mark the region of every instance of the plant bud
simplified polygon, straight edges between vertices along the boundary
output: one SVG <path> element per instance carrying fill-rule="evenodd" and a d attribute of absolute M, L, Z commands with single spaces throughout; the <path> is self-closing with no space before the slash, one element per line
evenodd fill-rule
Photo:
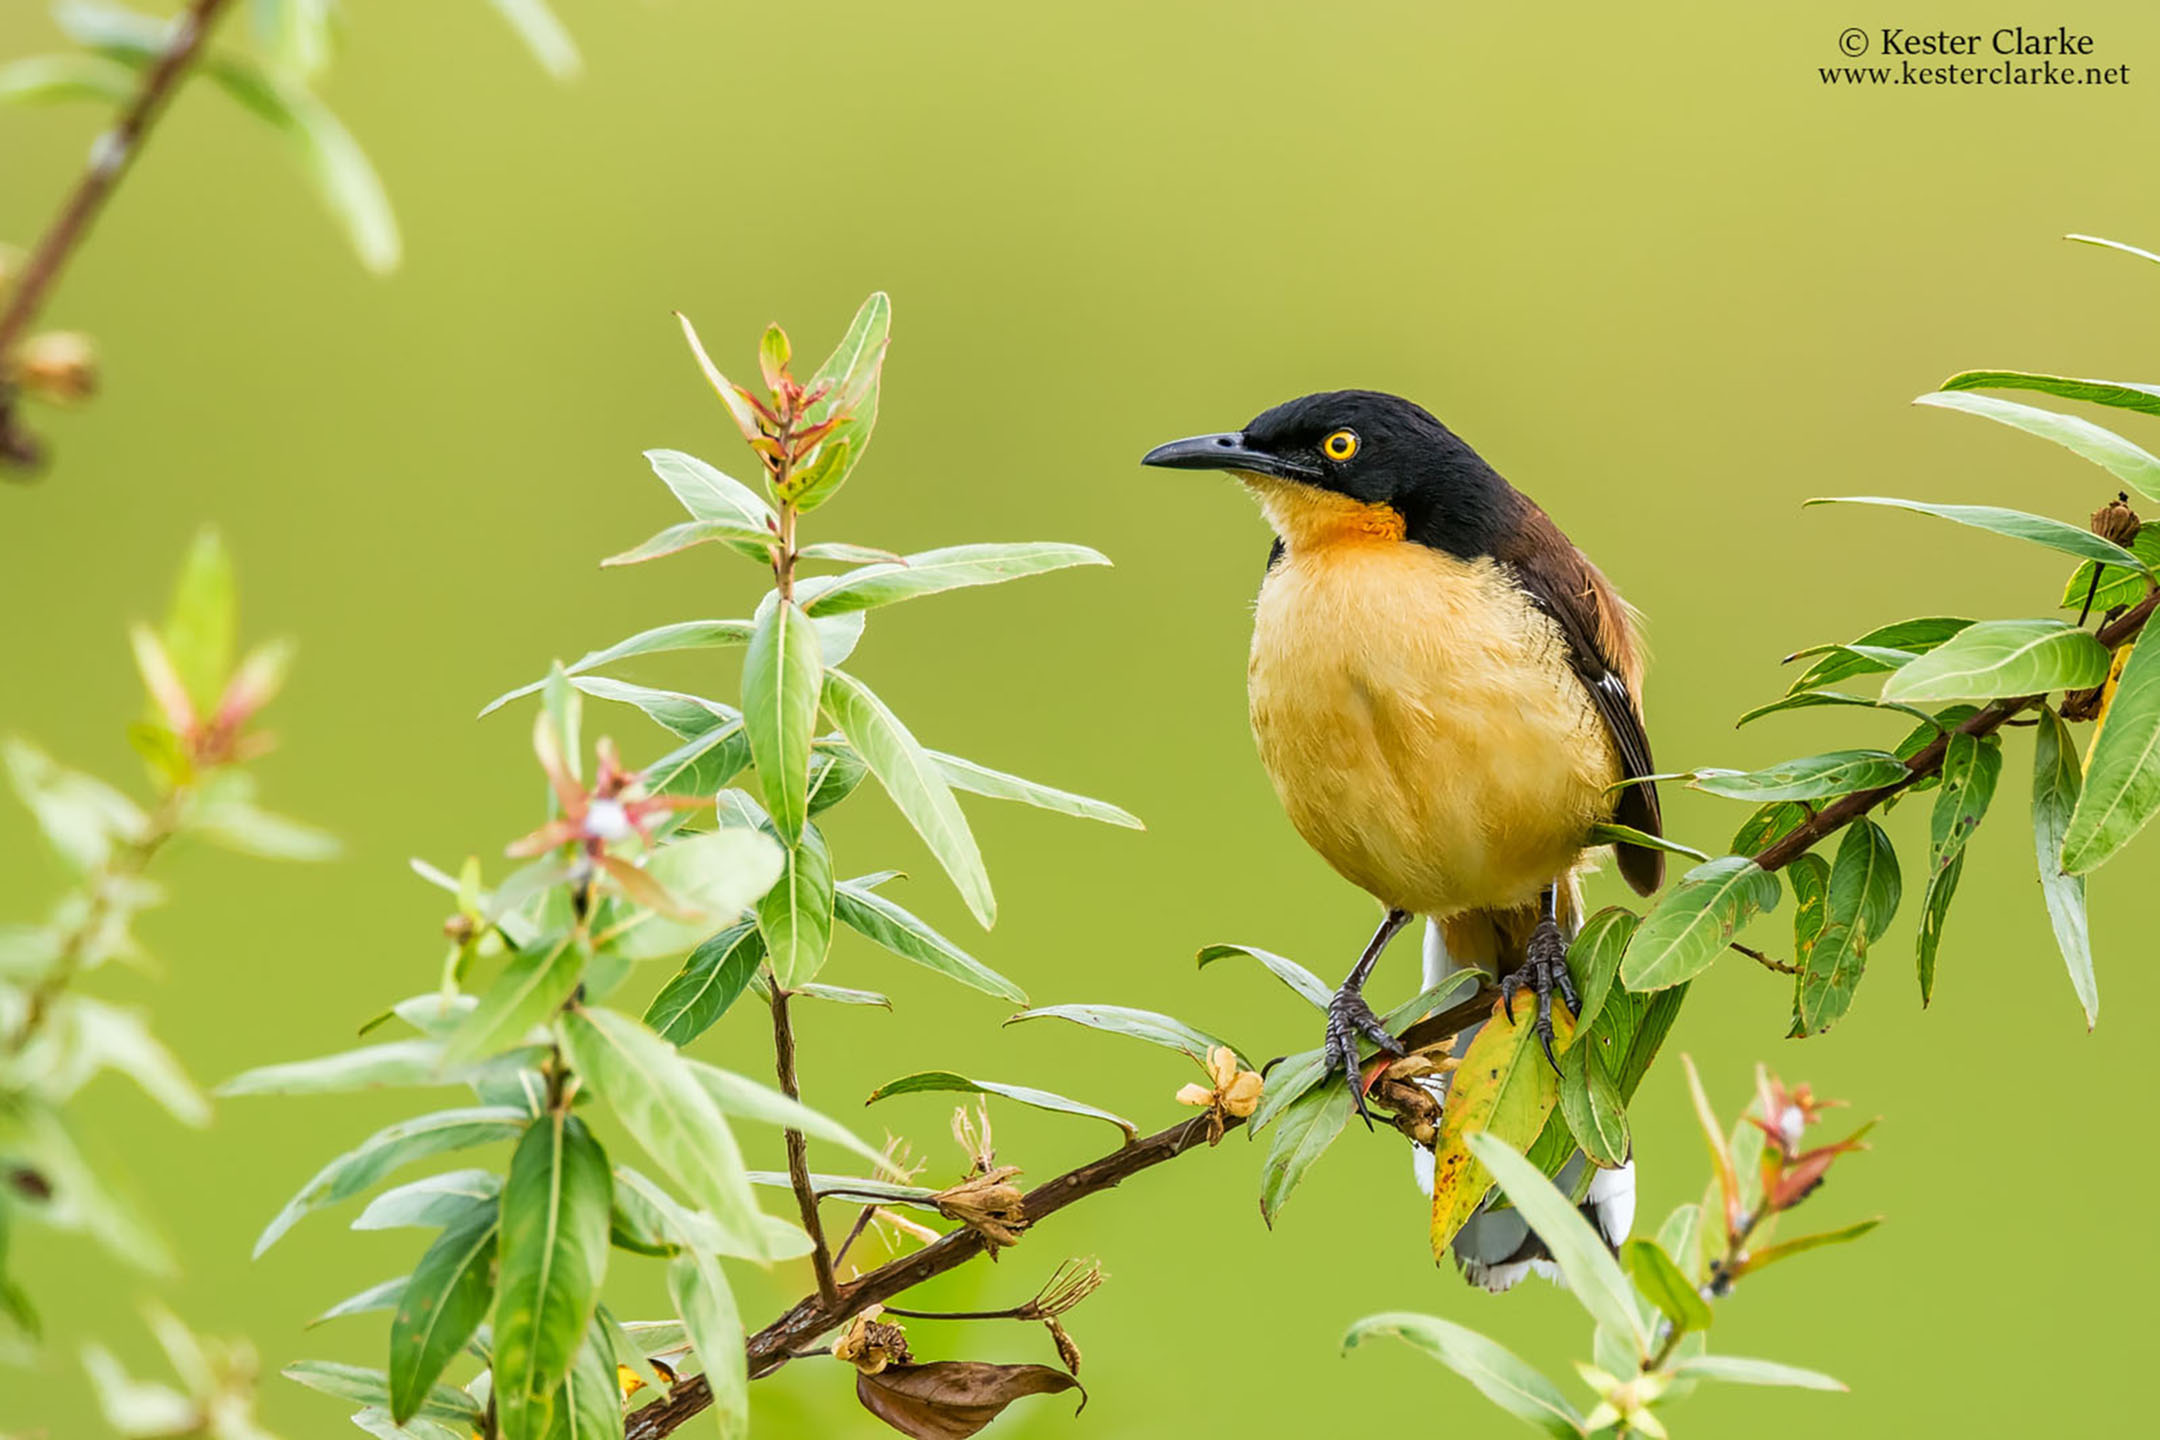
<path fill-rule="evenodd" d="M 12 366 L 13 378 L 25 392 L 56 403 L 74 403 L 88 398 L 96 392 L 98 378 L 94 348 L 89 338 L 79 333 L 55 331 L 32 336 L 17 352 Z"/>

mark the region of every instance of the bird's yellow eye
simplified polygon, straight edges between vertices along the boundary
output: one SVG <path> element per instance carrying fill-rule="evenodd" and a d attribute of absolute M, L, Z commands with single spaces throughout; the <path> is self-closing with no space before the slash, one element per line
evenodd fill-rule
<path fill-rule="evenodd" d="M 1323 453 L 1330 459 L 1339 462 L 1347 461 L 1355 455 L 1359 445 L 1358 436 L 1348 428 L 1331 433 L 1322 444 Z"/>

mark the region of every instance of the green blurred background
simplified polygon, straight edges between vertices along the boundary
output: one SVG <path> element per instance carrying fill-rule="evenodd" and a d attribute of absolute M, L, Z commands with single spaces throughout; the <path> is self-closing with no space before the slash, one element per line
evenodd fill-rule
<path fill-rule="evenodd" d="M 122 627 L 156 611 L 189 532 L 214 522 L 238 552 L 249 631 L 302 642 L 266 798 L 345 837 L 346 860 L 307 870 L 188 852 L 165 870 L 178 900 L 147 927 L 168 978 L 99 984 L 143 1001 L 198 1077 L 340 1047 L 383 1003 L 432 983 L 443 903 L 404 862 L 496 853 L 540 805 L 522 717 L 471 718 L 482 701 L 547 664 L 666 619 L 745 612 L 756 580 L 713 549 L 622 574 L 594 562 L 675 518 L 637 452 L 676 445 L 740 470 L 731 432 L 667 319 L 680 306 L 738 368 L 771 318 L 821 354 L 872 287 L 898 311 L 877 448 L 817 533 L 902 549 L 971 539 L 1075 539 L 1118 563 L 879 614 L 856 664 L 932 744 L 1128 804 L 1145 835 L 975 803 L 1004 918 L 975 948 L 1043 1001 L 1111 1001 L 1166 1009 L 1268 1055 L 1316 1043 L 1315 1016 L 1258 971 L 1194 970 L 1201 943 L 1247 940 L 1339 974 L 1372 917 L 1282 821 L 1246 736 L 1242 651 L 1265 535 L 1232 485 L 1137 468 L 1143 449 L 1319 387 L 1374 385 L 1422 399 L 1553 512 L 1651 618 L 1653 732 L 1667 764 L 1745 764 L 1899 734 L 1894 722 L 1808 712 L 1733 734 L 1732 716 L 1780 690 L 1783 653 L 1911 613 L 2028 613 L 2052 603 L 2064 568 L 2016 545 L 1899 515 L 1798 510 L 1808 495 L 1863 491 L 2018 505 L 2078 518 L 2112 493 L 2101 473 L 2025 437 L 1904 403 L 1968 365 L 2147 379 L 2160 272 L 2056 237 L 2073 230 L 2160 242 L 2160 204 L 2131 143 L 2160 117 L 2160 12 L 2086 4 L 2074 21 L 2133 82 L 2106 90 L 1826 89 L 1844 25 L 1964 26 L 1959 7 L 1282 5 L 561 4 L 588 66 L 568 88 L 549 83 L 481 3 L 405 0 L 357 10 L 328 94 L 384 173 L 406 233 L 407 265 L 386 282 L 364 276 L 269 139 L 208 90 L 185 93 L 47 315 L 99 337 L 110 393 L 48 426 L 61 460 L 42 485 L 0 491 L 0 723 L 93 770 L 130 774 L 121 728 L 138 704 Z M 2088 1037 L 2046 928 L 2023 811 L 2028 742 L 2014 737 L 2005 791 L 1969 865 L 1932 1012 L 1920 1013 L 1909 958 L 1913 896 L 1854 1015 L 1826 1039 L 1786 1042 L 1787 987 L 1735 960 L 1700 984 L 1667 1052 L 1692 1051 L 1728 1115 L 1760 1059 L 1887 1120 L 1806 1218 L 1890 1217 L 1875 1237 L 1752 1282 L 1720 1314 L 1716 1345 L 1832 1371 L 1854 1394 L 1703 1393 L 1673 1416 L 1687 1434 L 2074 1433 L 2143 1405 L 2159 1167 L 2127 1132 L 2149 1080 L 2151 838 L 2094 886 L 2104 1024 Z M 1487 1330 L 1560 1375 L 1588 1335 L 1573 1302 L 1540 1282 L 1495 1301 L 1434 1270 L 1400 1142 L 1350 1133 L 1268 1234 L 1254 1206 L 1259 1151 L 1239 1137 L 1066 1215 L 923 1303 L 1016 1303 L 1064 1255 L 1102 1256 L 1113 1281 L 1074 1318 L 1093 1402 L 1077 1424 L 1055 1399 L 1026 1402 L 1002 1434 L 1149 1436 L 1437 1425 L 1466 1436 L 1517 1432 L 1456 1378 L 1401 1348 L 1335 1354 L 1345 1324 L 1376 1309 L 1430 1309 Z M 409 1108 L 409 1097 L 228 1101 L 199 1137 L 108 1080 L 86 1102 L 188 1257 L 171 1299 L 198 1328 L 252 1335 L 270 1368 L 303 1354 L 373 1362 L 380 1317 L 301 1334 L 307 1316 L 410 1263 L 417 1236 L 337 1234 L 348 1206 L 248 1261 L 261 1223 L 325 1156 Z M 897 1013 L 821 1008 L 803 1017 L 808 1097 L 955 1170 L 943 1104 L 927 1096 L 856 1109 L 878 1081 L 930 1066 L 1053 1086 L 1161 1125 L 1188 1070 L 1167 1054 L 1055 1024 L 1000 1030 L 1001 1006 L 845 940 L 827 978 L 889 991 Z M 59 1350 L 44 1376 L 0 1378 L 9 1420 L 71 1436 L 98 1430 L 69 1353 L 92 1332 L 149 1366 L 133 1304 L 157 1288 L 63 1239 L 27 1259 Z M 27 243 L 78 166 L 98 117 L 80 110 L 0 113 L 0 238 Z M 1665 1064 L 1635 1105 L 1647 1217 L 1694 1195 L 1705 1173 L 1676 1064 Z M 904 900 L 966 940 L 968 919 L 901 822 L 871 800 L 835 836 L 843 871 L 907 866 Z M 806 1362 L 757 1389 L 763 1434 L 879 1434 L 832 1365 Z M 999 1154 L 1041 1179 L 1101 1146 L 1100 1126 L 999 1109 Z M 17 810 L 0 827 L 0 913 L 33 918 L 57 878 Z M 919 1354 L 1048 1360 L 1039 1330 L 917 1326 Z M 342 1432 L 335 1406 L 270 1377 L 266 1413 L 287 1436 Z M 1674 793 L 1675 832 L 1716 847 L 1739 807 Z M 737 1276 L 752 1325 L 808 1284 L 788 1270 Z M 0 13 L 0 56 L 59 43 L 26 0 Z M 726 686 L 734 656 L 633 670 L 658 684 Z M 748 1070 L 765 1040 L 741 1014 L 703 1044 Z M 604 719 L 637 759 L 665 741 L 627 710 Z M 1407 994 L 1415 966 L 1405 946 L 1377 988 Z"/>

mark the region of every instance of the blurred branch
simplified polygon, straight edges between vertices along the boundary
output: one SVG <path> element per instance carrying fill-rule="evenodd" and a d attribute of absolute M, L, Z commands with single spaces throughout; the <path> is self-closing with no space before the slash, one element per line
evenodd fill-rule
<path fill-rule="evenodd" d="M 1833 833 L 1913 785 L 1939 772 L 1948 748 L 1948 734 L 1940 735 L 1907 763 L 1908 775 L 1892 784 L 1840 797 L 1758 854 L 1754 861 L 1765 871 L 1777 871 Z M 2041 695 L 1996 699 L 1956 728 L 1961 732 L 1978 737 L 1990 736 L 2022 712 L 2045 701 Z M 2100 643 L 2113 651 L 2137 637 L 2160 600 L 2160 590 L 2095 632 Z"/>
<path fill-rule="evenodd" d="M 116 121 L 92 146 L 89 163 L 57 215 L 43 235 L 0 314 L 0 361 L 11 354 L 42 308 L 50 292 L 119 181 L 230 0 L 196 0 L 172 22 L 165 48 L 143 70 L 137 92 Z M 0 379 L 0 467 L 31 468 L 40 459 L 41 445 L 17 420 L 15 388 Z"/>

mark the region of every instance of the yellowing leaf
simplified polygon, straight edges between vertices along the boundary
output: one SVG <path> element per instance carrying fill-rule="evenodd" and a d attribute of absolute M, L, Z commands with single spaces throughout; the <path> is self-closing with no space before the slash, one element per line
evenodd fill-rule
<path fill-rule="evenodd" d="M 1488 1132 L 1520 1152 L 1530 1148 L 1559 1100 L 1559 1078 L 1545 1058 L 1535 1034 L 1533 1007 L 1517 1003 L 1517 1022 L 1511 1025 L 1498 1001 L 1492 1015 L 1473 1040 L 1452 1082 L 1436 1147 L 1431 1238 L 1434 1255 L 1440 1257 L 1492 1188 L 1494 1178 L 1469 1150 L 1468 1137 Z M 1573 1038 L 1573 1023 L 1564 1006 L 1554 1006 L 1555 1051 L 1563 1054 Z"/>

